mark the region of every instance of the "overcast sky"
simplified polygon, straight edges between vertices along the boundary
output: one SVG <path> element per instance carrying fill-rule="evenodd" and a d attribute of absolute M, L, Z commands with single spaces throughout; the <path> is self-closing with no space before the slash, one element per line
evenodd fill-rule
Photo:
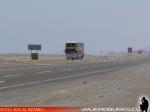
<path fill-rule="evenodd" d="M 28 43 L 42 44 L 42 49 L 41 53 L 56 54 L 63 54 L 64 46 L 66 41 L 70 40 L 74 40 L 86 43 L 85 44 L 85 50 L 86 54 L 99 54 L 100 50 L 104 52 L 117 51 L 126 51 L 127 47 L 131 46 L 135 49 L 141 49 L 145 47 L 150 46 L 150 0 L 0 0 L 0 53 L 21 53 L 28 52 L 27 47 Z"/>

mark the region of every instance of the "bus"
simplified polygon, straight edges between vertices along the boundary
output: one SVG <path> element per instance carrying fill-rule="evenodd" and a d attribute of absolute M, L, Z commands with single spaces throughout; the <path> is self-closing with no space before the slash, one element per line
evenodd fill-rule
<path fill-rule="evenodd" d="M 82 43 L 74 41 L 68 41 L 67 43 L 66 41 L 65 48 L 65 55 L 67 60 L 72 59 L 72 60 L 77 59 L 75 60 L 79 59 L 83 59 L 84 55 L 84 43 Z"/>

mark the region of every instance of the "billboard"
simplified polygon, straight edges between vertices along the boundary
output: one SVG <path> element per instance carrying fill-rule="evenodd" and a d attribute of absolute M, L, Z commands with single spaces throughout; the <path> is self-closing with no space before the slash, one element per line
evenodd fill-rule
<path fill-rule="evenodd" d="M 31 44 L 28 45 L 28 50 L 41 50 L 41 45 Z"/>

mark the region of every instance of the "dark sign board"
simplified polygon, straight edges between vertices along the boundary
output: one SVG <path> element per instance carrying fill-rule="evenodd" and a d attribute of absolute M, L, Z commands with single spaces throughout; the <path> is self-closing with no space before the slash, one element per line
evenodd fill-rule
<path fill-rule="evenodd" d="M 129 47 L 128 49 L 128 53 L 132 53 L 132 47 Z"/>
<path fill-rule="evenodd" d="M 29 44 L 28 46 L 28 50 L 41 50 L 41 45 Z"/>

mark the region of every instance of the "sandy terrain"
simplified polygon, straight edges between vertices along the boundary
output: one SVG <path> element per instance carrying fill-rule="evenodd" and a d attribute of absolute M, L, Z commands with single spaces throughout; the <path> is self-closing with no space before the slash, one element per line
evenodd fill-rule
<path fill-rule="evenodd" d="M 49 61 L 66 61 L 65 55 L 57 55 L 43 54 L 39 54 L 39 59 L 38 61 L 34 60 L 31 60 L 30 55 L 31 54 L 0 54 L 0 62 L 8 62 L 6 61 L 12 62 L 16 62 L 14 63 L 21 62 L 42 62 L 46 61 L 44 62 Z M 107 61 L 111 60 L 111 61 L 115 60 L 114 61 L 122 59 L 121 60 L 137 59 L 149 56 L 149 53 L 144 53 L 143 55 L 139 55 L 136 53 L 129 54 L 127 53 L 112 53 L 114 54 L 104 56 L 90 55 L 85 55 L 84 59 L 82 60 L 85 61 Z"/>
<path fill-rule="evenodd" d="M 5 94 L 5 96 L 1 96 L 0 103 L 2 105 L 8 104 L 9 105 L 27 105 L 58 106 L 98 106 L 102 107 L 105 106 L 119 107 L 117 106 L 129 107 L 138 106 L 139 97 L 143 95 L 149 96 L 150 94 L 150 88 L 149 84 L 150 80 L 150 62 L 147 62 L 136 66 L 128 67 L 112 72 L 105 73 L 101 75 L 95 75 L 84 78 L 81 78 L 60 83 L 58 82 L 36 86 L 32 89 L 28 88 L 24 88 L 24 91 L 18 90 L 11 91 L 11 96 Z M 53 87 L 55 84 L 55 88 Z"/>
<path fill-rule="evenodd" d="M 146 62 L 135 66 L 128 66 L 124 68 L 120 69 L 116 71 L 104 73 L 99 75 L 91 75 L 87 77 L 74 79 L 74 80 L 60 82 L 58 81 L 41 85 L 36 86 L 32 88 L 28 88 L 24 87 L 24 89 L 17 89 L 9 91 L 9 93 L 3 94 L 0 95 L 0 105 L 6 105 L 30 106 L 28 105 L 37 106 L 83 106 L 106 107 L 139 107 L 139 97 L 144 96 L 145 96 L 149 97 L 150 93 L 150 88 L 149 84 L 150 80 L 150 62 Z M 94 56 L 89 56 L 85 57 L 84 61 L 93 61 L 97 60 L 102 61 L 107 61 L 130 60 L 135 60 L 140 59 L 149 58 L 148 54 L 143 56 L 139 56 L 132 54 L 134 55 L 119 55 L 115 56 L 113 55 L 106 57 L 108 58 L 102 57 Z M 42 61 L 46 62 L 47 60 L 51 61 L 55 59 L 65 60 L 63 56 L 43 56 Z M 22 63 L 22 57 L 20 56 L 15 56 L 10 59 L 20 59 Z M 3 59 L 1 54 L 0 57 L 2 60 L 5 59 L 10 58 L 9 55 L 8 57 L 4 56 Z"/>

